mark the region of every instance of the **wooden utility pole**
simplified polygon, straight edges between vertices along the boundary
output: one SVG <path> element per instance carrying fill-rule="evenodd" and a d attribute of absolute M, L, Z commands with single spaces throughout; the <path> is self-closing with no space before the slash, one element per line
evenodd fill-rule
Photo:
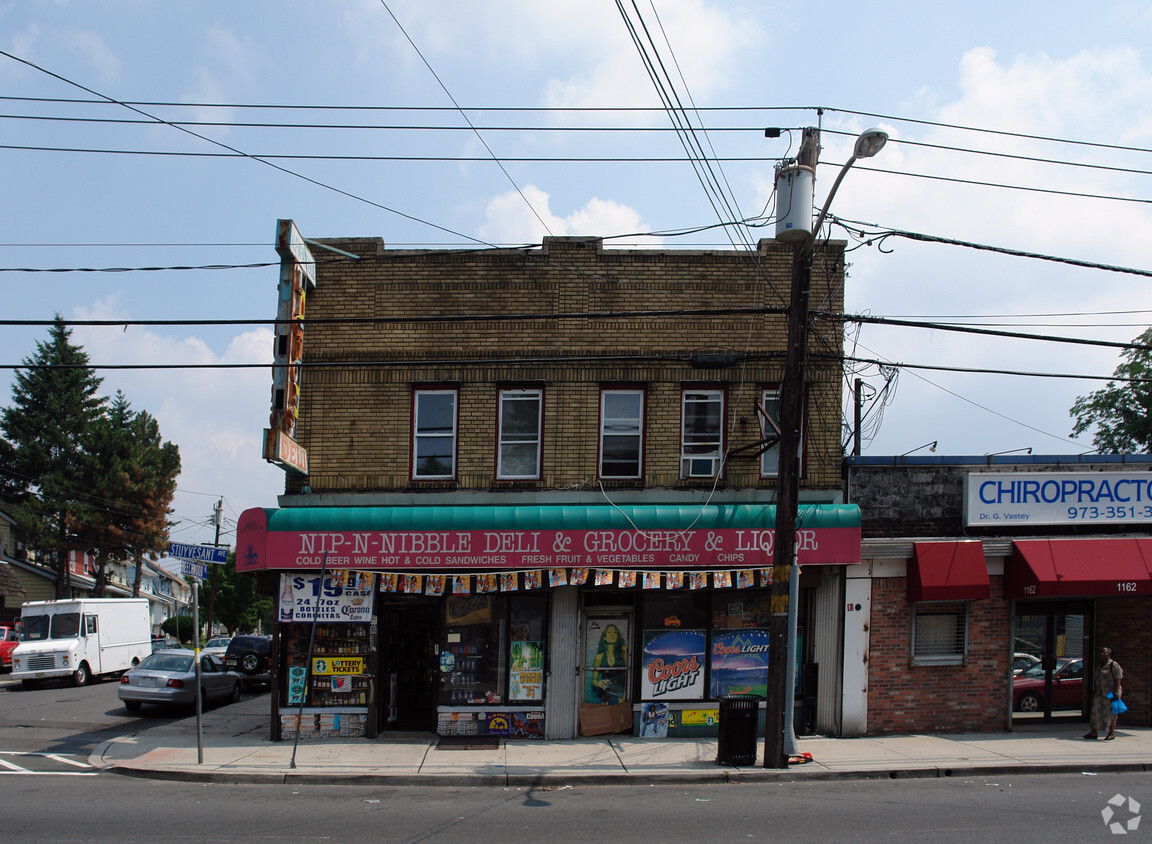
<path fill-rule="evenodd" d="M 810 236 L 793 244 L 787 344 L 780 400 L 780 431 L 774 554 L 772 573 L 769 662 L 766 709 L 764 768 L 786 768 L 788 764 L 785 709 L 793 689 L 787 687 L 787 654 L 791 581 L 797 570 L 795 554 L 799 488 L 799 459 L 805 392 L 805 377 L 810 289 L 814 239 Z M 819 130 L 811 127 L 804 129 L 796 164 L 815 170 L 818 156 Z"/>

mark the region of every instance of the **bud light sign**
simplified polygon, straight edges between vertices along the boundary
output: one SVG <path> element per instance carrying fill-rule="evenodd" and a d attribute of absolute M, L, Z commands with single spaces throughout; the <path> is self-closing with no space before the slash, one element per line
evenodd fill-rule
<path fill-rule="evenodd" d="M 739 629 L 714 633 L 711 655 L 711 697 L 734 694 L 767 695 L 769 637 L 769 631 L 765 629 Z"/>
<path fill-rule="evenodd" d="M 645 631 L 644 638 L 642 684 L 642 698 L 646 700 L 699 700 L 703 698 L 704 688 L 704 669 L 706 646 L 706 633 L 701 630 L 676 630 L 672 631 Z"/>

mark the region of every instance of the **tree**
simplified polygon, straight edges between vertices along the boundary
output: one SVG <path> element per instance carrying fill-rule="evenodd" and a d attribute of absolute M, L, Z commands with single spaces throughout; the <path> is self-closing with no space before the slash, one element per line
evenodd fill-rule
<path fill-rule="evenodd" d="M 143 410 L 133 417 L 130 427 L 133 449 L 130 479 L 135 507 L 128 520 L 130 531 L 129 550 L 136 562 L 132 596 L 139 597 L 142 580 L 143 560 L 148 554 L 155 560 L 168 546 L 169 517 L 181 464 L 178 447 L 161 439 L 158 422 Z"/>
<path fill-rule="evenodd" d="M 135 446 L 132 437 L 133 414 L 125 395 L 118 391 L 106 413 L 94 427 L 89 460 L 96 464 L 92 473 L 92 505 L 87 513 L 89 517 L 79 529 L 82 540 L 95 557 L 95 585 L 92 593 L 94 597 L 105 597 L 107 582 L 107 567 L 112 560 L 128 558 L 131 545 L 131 521 L 138 505 L 134 499 L 132 481 Z"/>
<path fill-rule="evenodd" d="M 15 496 L 14 518 L 29 544 L 49 557 L 56 572 L 56 597 L 70 597 L 69 551 L 82 547 L 76 529 L 87 520 L 89 503 L 85 468 L 93 464 L 87 459 L 93 427 L 102 415 L 106 399 L 98 395 L 101 380 L 88 365 L 88 355 L 71 341 L 71 332 L 57 313 L 47 342 L 37 342 L 35 355 L 24 360 L 14 376 L 11 406 L 0 411 L 0 427 L 7 442 L 2 450 L 9 460 L 7 491 Z"/>
<path fill-rule="evenodd" d="M 240 631 L 249 632 L 259 628 L 271 631 L 273 606 L 272 598 L 258 594 L 256 581 L 249 575 L 236 572 L 235 566 L 235 551 L 230 551 L 227 564 L 222 566 L 220 581 L 217 589 L 215 611 L 216 619 L 232 633 Z"/>
<path fill-rule="evenodd" d="M 1069 412 L 1075 419 L 1072 436 L 1078 436 L 1094 426 L 1093 444 L 1099 453 L 1133 454 L 1138 453 L 1152 453 L 1152 327 L 1133 340 L 1133 345 L 1122 353 L 1123 362 L 1114 370 L 1113 377 L 1118 380 L 1108 382 L 1104 388 L 1077 399 Z"/>

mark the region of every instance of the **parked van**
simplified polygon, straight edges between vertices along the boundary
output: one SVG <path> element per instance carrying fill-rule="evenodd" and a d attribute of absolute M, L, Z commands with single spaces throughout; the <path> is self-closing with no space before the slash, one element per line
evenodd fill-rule
<path fill-rule="evenodd" d="M 25 687 L 33 687 L 42 679 L 70 676 L 75 686 L 85 685 L 92 677 L 120 673 L 134 666 L 151 653 L 151 637 L 148 600 L 144 599 L 103 598 L 42 601 L 25 603 L 22 608 L 22 629 L 21 640 L 12 654 L 12 677 L 21 679 Z"/>

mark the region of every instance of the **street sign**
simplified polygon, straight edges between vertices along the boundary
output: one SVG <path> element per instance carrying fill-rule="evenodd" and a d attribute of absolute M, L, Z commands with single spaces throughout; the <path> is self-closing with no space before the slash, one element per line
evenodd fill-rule
<path fill-rule="evenodd" d="M 191 576 L 202 580 L 207 578 L 208 574 L 208 565 L 185 560 L 181 560 L 181 574 Z"/>
<path fill-rule="evenodd" d="M 170 543 L 168 551 L 168 556 L 185 560 L 190 560 L 205 564 L 223 564 L 227 562 L 228 551 L 224 548 L 219 548 L 211 546 Z"/>

